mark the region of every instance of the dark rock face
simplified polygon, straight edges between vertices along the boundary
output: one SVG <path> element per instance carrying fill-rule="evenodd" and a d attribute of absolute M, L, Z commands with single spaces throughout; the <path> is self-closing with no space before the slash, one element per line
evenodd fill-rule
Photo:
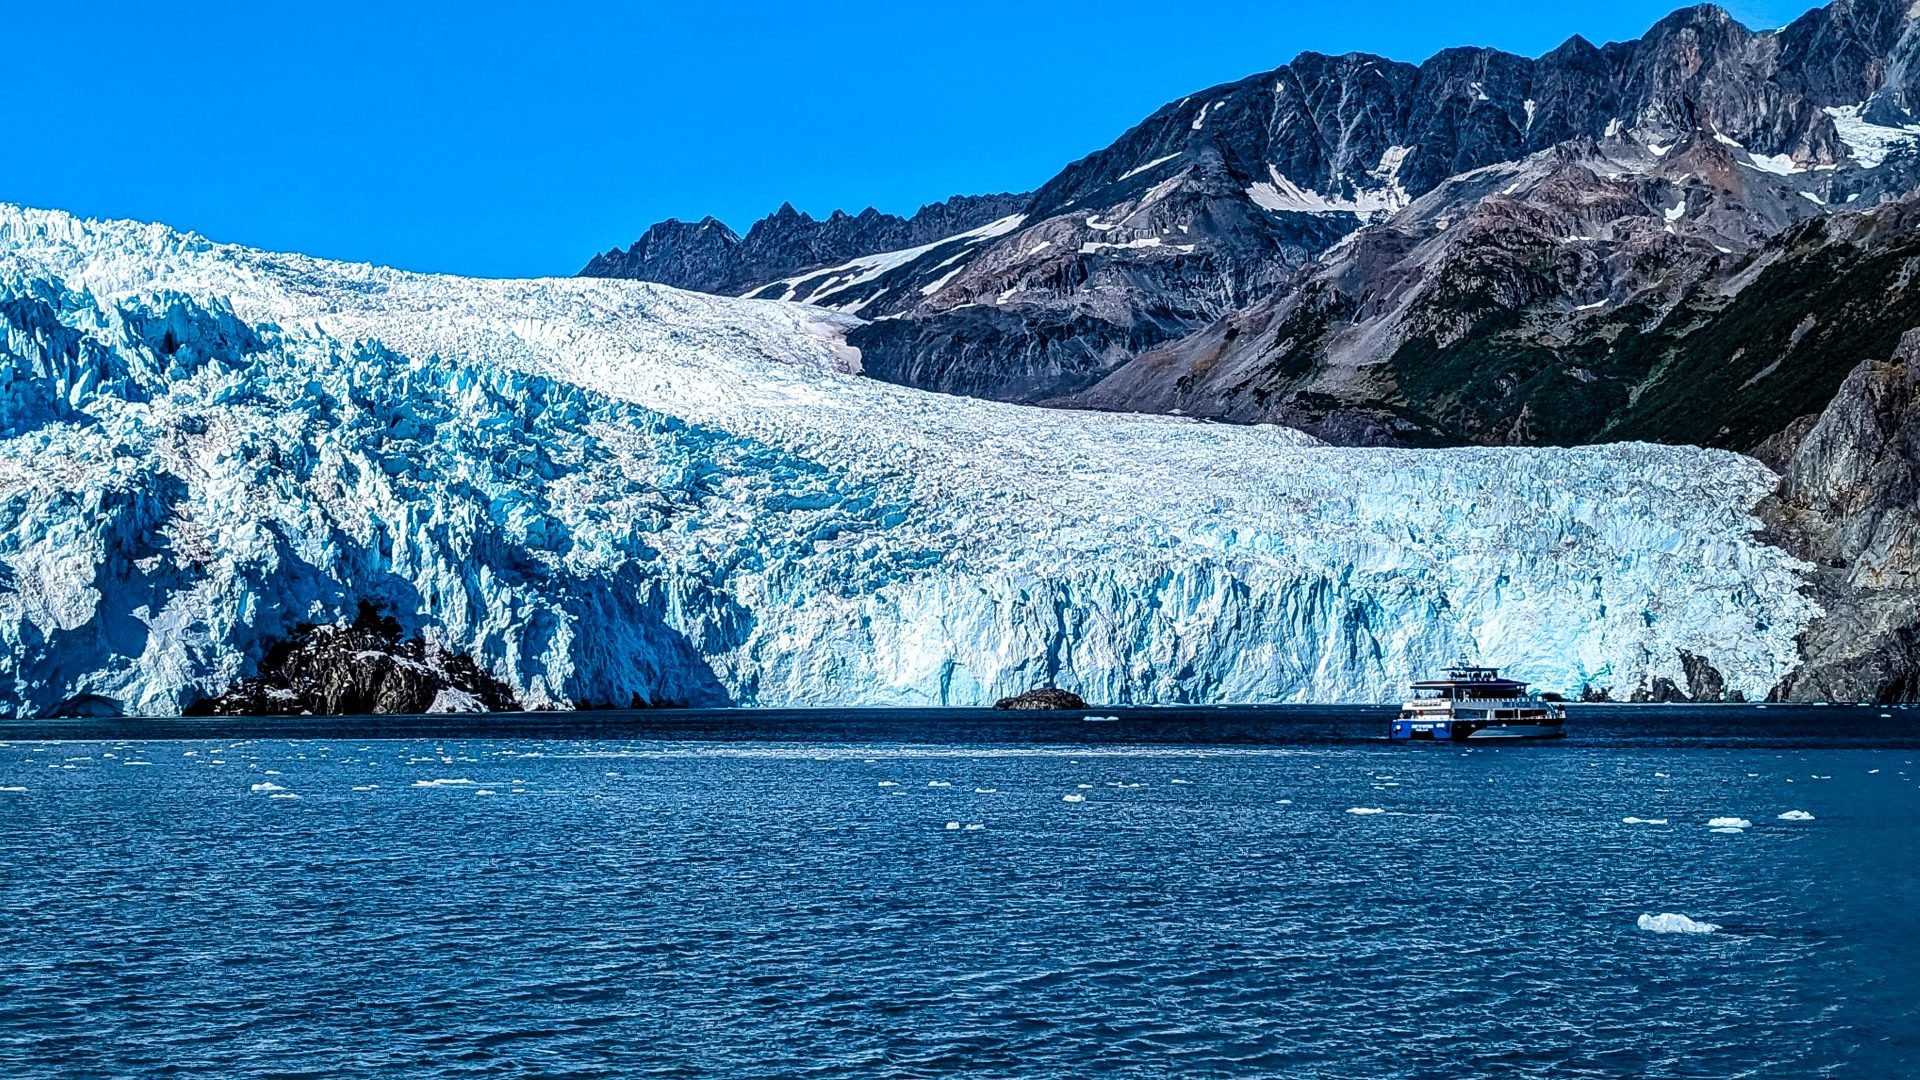
<path fill-rule="evenodd" d="M 352 625 L 300 626 L 289 640 L 275 644 L 260 662 L 258 675 L 240 682 L 220 696 L 200 701 L 186 711 L 190 715 L 324 715 L 419 713 L 434 711 L 508 711 L 520 708 L 509 688 L 476 666 L 469 656 L 444 654 L 418 637 L 403 639 L 400 624 L 364 601 Z"/>
<path fill-rule="evenodd" d="M 1690 699 L 1686 692 L 1682 690 L 1671 680 L 1665 677 L 1655 677 L 1650 687 L 1635 689 L 1629 700 L 1633 703 L 1688 703 Z"/>
<path fill-rule="evenodd" d="M 1811 625 L 1801 639 L 1804 666 L 1773 692 L 1781 700 L 1858 700 L 1907 703 L 1920 699 L 1920 328 L 1907 333 L 1887 360 L 1864 359 L 1791 450 L 1777 494 L 1760 508 L 1761 517 L 1787 548 L 1814 565 L 1812 591 L 1827 613 Z"/>
<path fill-rule="evenodd" d="M 1687 698 L 1694 702 L 1718 702 L 1728 700 L 1724 679 L 1720 672 L 1704 657 L 1682 650 L 1680 654 L 1687 683 Z"/>
<path fill-rule="evenodd" d="M 625 251 L 615 248 L 592 258 L 579 276 L 640 279 L 703 292 L 724 292 L 743 274 L 740 237 L 723 223 L 710 216 L 691 224 L 672 218 L 652 226 Z"/>
<path fill-rule="evenodd" d="M 1087 703 L 1076 694 L 1054 688 L 1038 688 L 1014 697 L 1001 699 L 993 706 L 997 710 L 1076 710 L 1088 708 Z"/>
<path fill-rule="evenodd" d="M 1728 694 L 1722 674 L 1706 658 L 1681 649 L 1678 655 L 1682 664 L 1686 686 L 1682 687 L 1667 677 L 1655 677 L 1650 684 L 1636 688 L 1628 697 L 1630 703 L 1704 703 L 1738 701 L 1745 700 L 1738 692 Z M 1584 687 L 1581 696 L 1583 702 L 1608 702 L 1612 700 L 1608 690 Z"/>
<path fill-rule="evenodd" d="M 839 264 L 864 255 L 920 246 L 976 228 L 1019 211 L 1028 198 L 1024 195 L 1003 194 L 982 196 L 959 196 L 923 207 L 910 219 L 869 208 L 856 216 L 837 211 L 820 222 L 787 204 L 751 227 L 744 239 L 711 216 L 691 225 L 672 219 L 655 225 L 627 250 L 614 249 L 593 258 L 581 272 L 581 276 L 646 280 L 697 291 L 730 294 L 814 268 Z"/>

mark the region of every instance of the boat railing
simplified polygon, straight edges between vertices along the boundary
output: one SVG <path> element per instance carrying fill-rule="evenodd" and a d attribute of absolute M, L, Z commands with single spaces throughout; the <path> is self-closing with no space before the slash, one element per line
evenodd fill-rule
<path fill-rule="evenodd" d="M 1550 704 L 1541 698 L 1527 696 L 1523 697 L 1492 699 L 1488 698 L 1467 698 L 1457 699 L 1445 697 L 1411 699 L 1405 703 L 1406 707 L 1418 711 L 1448 711 L 1458 707 L 1467 707 L 1479 709 L 1546 708 Z"/>

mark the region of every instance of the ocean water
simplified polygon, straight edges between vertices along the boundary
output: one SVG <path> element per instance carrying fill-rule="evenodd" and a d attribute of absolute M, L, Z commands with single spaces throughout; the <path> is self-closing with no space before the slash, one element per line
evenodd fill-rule
<path fill-rule="evenodd" d="M 1163 1076 L 1919 1076 L 1920 710 L 1849 708 L 1576 709 L 1569 740 L 1529 746 L 1386 745 L 1374 709 L 1099 711 L 1040 719 L 975 713 L 633 714 L 566 719 L 255 721 L 0 726 L 0 1076 Z M 1655 933 L 1640 918 L 1673 913 L 1718 930 Z"/>

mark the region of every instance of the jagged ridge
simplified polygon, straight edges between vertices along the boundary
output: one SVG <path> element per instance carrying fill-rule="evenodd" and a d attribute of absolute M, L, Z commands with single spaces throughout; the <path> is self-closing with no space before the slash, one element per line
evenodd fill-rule
<path fill-rule="evenodd" d="M 590 260 L 581 276 L 643 280 L 711 293 L 733 295 L 774 279 L 876 253 L 926 245 L 1018 212 L 1030 196 L 1009 193 L 979 196 L 959 196 L 924 206 L 908 219 L 869 208 L 854 216 L 837 209 L 825 221 L 817 221 L 786 202 L 773 214 L 755 223 L 743 239 L 711 215 L 691 225 L 672 218 L 651 227 L 628 250 L 613 249 Z"/>

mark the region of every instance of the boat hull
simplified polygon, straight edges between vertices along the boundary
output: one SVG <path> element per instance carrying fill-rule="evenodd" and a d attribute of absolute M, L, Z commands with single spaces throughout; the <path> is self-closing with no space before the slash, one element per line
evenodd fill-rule
<path fill-rule="evenodd" d="M 1564 717 L 1543 717 L 1511 720 L 1423 719 L 1398 718 L 1391 723 L 1389 738 L 1395 741 L 1504 741 L 1552 739 L 1564 737 Z"/>

